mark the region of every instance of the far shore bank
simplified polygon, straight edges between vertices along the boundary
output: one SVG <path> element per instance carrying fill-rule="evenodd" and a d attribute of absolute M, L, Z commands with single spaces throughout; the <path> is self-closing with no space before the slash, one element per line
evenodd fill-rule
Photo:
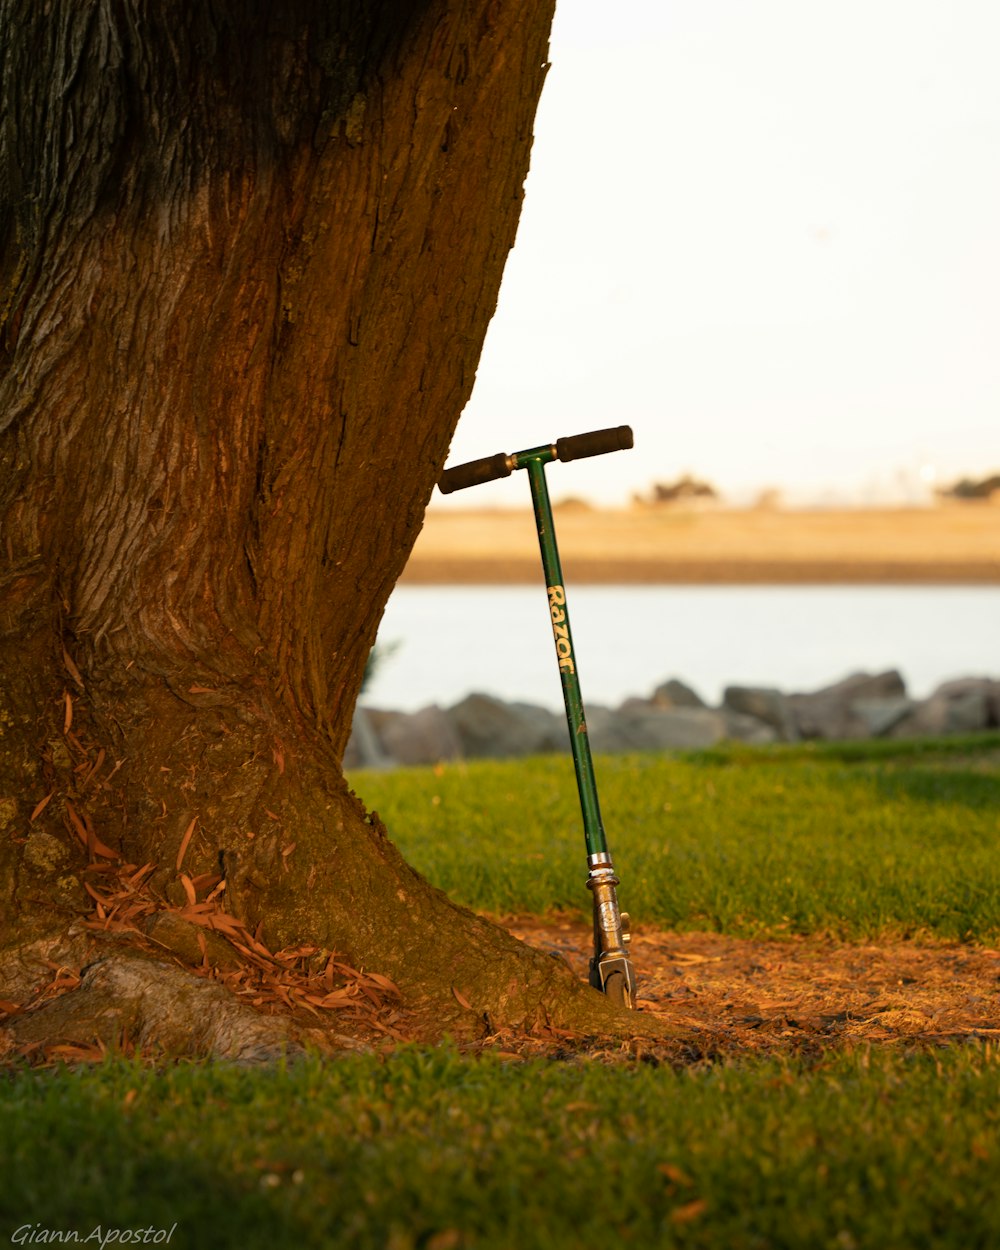
<path fill-rule="evenodd" d="M 928 508 L 834 511 L 809 511 L 643 508 L 604 511 L 575 506 L 556 509 L 557 536 L 566 579 L 577 584 L 897 584 L 1000 585 L 1000 507 L 971 504 Z M 542 575 L 531 511 L 431 509 L 402 578 L 402 584 L 532 584 Z"/>

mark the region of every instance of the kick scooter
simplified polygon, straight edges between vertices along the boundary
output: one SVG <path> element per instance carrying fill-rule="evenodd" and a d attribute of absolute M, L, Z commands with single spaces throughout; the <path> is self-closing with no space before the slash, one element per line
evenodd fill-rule
<path fill-rule="evenodd" d="M 502 453 L 446 469 L 438 485 L 444 495 L 506 476 L 521 468 L 528 471 L 549 606 L 582 813 L 589 871 L 587 885 L 593 896 L 594 953 L 590 963 L 589 983 L 620 1005 L 635 1008 L 636 982 L 628 951 L 630 937 L 628 915 L 619 910 L 616 887 L 619 883 L 611 860 L 600 811 L 562 573 L 544 467 L 553 460 L 569 461 L 633 447 L 632 429 L 622 426 L 559 439 L 556 443 L 506 455 Z"/>

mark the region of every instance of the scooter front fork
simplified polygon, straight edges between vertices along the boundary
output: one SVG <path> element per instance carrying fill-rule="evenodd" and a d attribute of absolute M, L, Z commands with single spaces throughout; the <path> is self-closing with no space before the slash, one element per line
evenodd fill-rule
<path fill-rule="evenodd" d="M 590 963 L 589 981 L 592 986 L 628 1007 L 634 1009 L 636 997 L 636 979 L 628 953 L 630 938 L 628 914 L 620 911 L 615 887 L 619 884 L 610 856 L 605 852 L 590 857 L 590 869 L 587 884 L 593 895 L 593 921 L 594 953 Z"/>

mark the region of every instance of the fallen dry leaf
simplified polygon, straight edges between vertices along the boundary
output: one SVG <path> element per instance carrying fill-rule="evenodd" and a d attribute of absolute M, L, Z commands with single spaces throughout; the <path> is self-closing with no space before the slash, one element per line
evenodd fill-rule
<path fill-rule="evenodd" d="M 661 1172 L 664 1176 L 674 1184 L 682 1187 L 689 1188 L 694 1184 L 693 1180 L 679 1167 L 670 1163 L 659 1164 L 657 1170 Z"/>
<path fill-rule="evenodd" d="M 74 681 L 82 691 L 84 688 L 84 682 L 80 671 L 65 647 L 63 645 L 62 652 L 62 656 L 65 667 Z"/>
<path fill-rule="evenodd" d="M 100 856 L 110 859 L 118 859 L 117 853 L 109 848 L 98 838 L 88 815 L 84 812 L 81 817 L 69 800 L 65 800 L 65 808 L 73 830 L 91 856 Z"/>
<path fill-rule="evenodd" d="M 707 1209 L 707 1201 L 703 1199 L 697 1199 L 674 1209 L 670 1215 L 671 1222 L 675 1224 L 683 1224 L 688 1223 L 700 1217 Z"/>
<path fill-rule="evenodd" d="M 179 872 L 194 831 L 198 821 L 198 817 L 196 814 L 189 824 L 182 838 L 178 851 L 175 868 Z"/>
<path fill-rule="evenodd" d="M 29 823 L 34 822 L 37 818 L 45 809 L 53 797 L 55 792 L 51 791 L 38 802 L 32 812 L 29 818 Z"/>

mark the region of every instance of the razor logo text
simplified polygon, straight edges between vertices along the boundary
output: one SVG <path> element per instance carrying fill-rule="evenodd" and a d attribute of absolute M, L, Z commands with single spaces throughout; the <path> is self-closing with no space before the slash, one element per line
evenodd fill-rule
<path fill-rule="evenodd" d="M 565 608 L 565 592 L 561 585 L 547 587 L 553 630 L 560 669 L 575 674 L 575 668 Z"/>

